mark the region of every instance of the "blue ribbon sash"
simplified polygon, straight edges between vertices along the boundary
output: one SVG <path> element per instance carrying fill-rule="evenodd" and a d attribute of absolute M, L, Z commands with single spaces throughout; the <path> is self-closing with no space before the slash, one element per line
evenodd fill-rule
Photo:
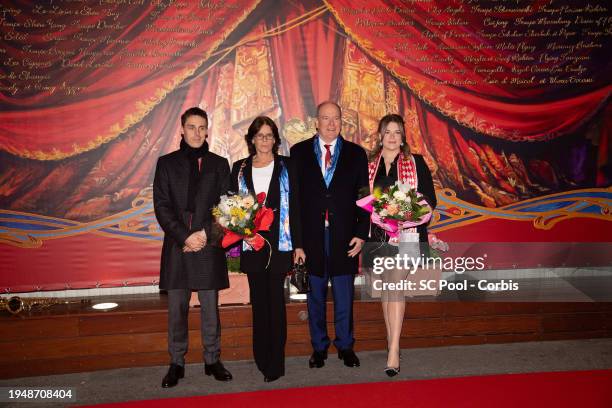
<path fill-rule="evenodd" d="M 238 177 L 239 193 L 242 195 L 250 194 L 245 179 L 243 172 L 243 170 L 246 164 L 246 160 L 242 165 L 240 169 Z M 245 251 L 252 251 L 253 249 L 247 242 L 243 240 L 242 243 L 242 250 Z"/>
<path fill-rule="evenodd" d="M 283 160 L 280 161 L 281 169 L 279 182 L 280 184 L 280 207 L 279 230 L 279 251 L 289 251 L 293 250 L 290 230 L 289 213 L 289 203 L 290 187 L 288 171 Z"/>

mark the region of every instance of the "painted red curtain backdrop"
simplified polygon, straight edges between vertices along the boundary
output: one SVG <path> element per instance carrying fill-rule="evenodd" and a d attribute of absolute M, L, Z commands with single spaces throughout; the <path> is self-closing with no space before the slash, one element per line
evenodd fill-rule
<path fill-rule="evenodd" d="M 463 74 L 433 71 L 421 61 L 428 59 L 507 58 L 511 53 L 487 48 L 480 51 L 452 50 L 446 46 L 463 45 L 467 37 L 430 37 L 427 49 L 405 50 L 401 36 L 440 31 L 436 23 L 452 18 L 453 10 L 443 11 L 452 1 L 399 2 L 319 1 L 287 2 L 240 0 L 225 2 L 227 7 L 209 7 L 220 1 L 189 3 L 188 9 L 118 4 L 95 8 L 117 13 L 115 28 L 106 27 L 110 41 L 79 56 L 66 54 L 66 67 L 44 63 L 72 50 L 72 43 L 51 41 L 35 28 L 27 29 L 27 39 L 17 40 L 13 34 L 0 40 L 9 62 L 20 57 L 20 48 L 40 50 L 40 75 L 51 75 L 57 83 L 79 83 L 86 86 L 74 94 L 60 87 L 53 92 L 35 87 L 14 96 L 3 89 L 0 101 L 0 237 L 16 223 L 5 215 L 57 217 L 60 222 L 96 223 L 131 210 L 135 202 L 149 194 L 156 158 L 179 147 L 179 116 L 187 107 L 200 106 L 210 113 L 210 145 L 224 136 L 239 144 L 243 134 L 230 117 L 236 106 L 257 106 L 239 91 L 259 78 L 248 70 L 269 74 L 254 87 L 279 106 L 278 121 L 285 147 L 314 133 L 312 117 L 317 103 L 325 99 L 345 100 L 345 114 L 360 131 L 345 135 L 363 145 L 381 114 L 397 110 L 406 120 L 412 150 L 424 155 L 439 187 L 451 190 L 469 206 L 496 209 L 528 199 L 575 189 L 609 185 L 610 111 L 599 110 L 609 91 L 607 50 L 588 50 L 592 58 L 585 65 L 594 81 L 591 85 L 440 85 L 439 80 L 462 80 Z M 125 221 L 125 227 L 46 239 L 40 248 L 24 248 L 1 243 L 0 264 L 4 266 L 0 289 L 13 291 L 153 283 L 158 278 L 159 233 L 152 212 Z M 609 240 L 610 230 L 589 231 L 606 220 L 578 218 L 560 222 L 551 230 L 535 229 L 534 222 L 501 217 L 442 231 L 443 240 L 556 240 L 560 241 Z M 268 53 L 256 65 L 239 59 L 236 44 L 256 44 Z M 576 160 L 563 148 L 560 132 L 583 152 Z M 66 26 L 65 34 L 85 41 L 93 28 L 79 30 Z M 481 31 L 483 23 L 468 14 L 470 36 Z M 416 21 L 393 32 L 378 23 Z M 467 69 L 465 78 L 481 82 L 485 73 Z M 82 27 L 99 24 L 101 16 L 83 16 Z M 533 153 L 533 146 L 557 146 L 549 153 Z M 18 16 L 20 23 L 39 8 L 35 5 Z M 139 57 L 142 45 L 151 44 L 151 56 Z M 409 13 L 385 12 L 397 6 L 415 9 Z M 120 234 L 138 233 L 149 229 L 145 239 Z M 424 12 L 425 5 L 442 9 L 439 13 Z M 504 39 L 479 39 L 493 46 Z M 45 220 L 34 226 L 36 232 L 47 227 Z M 584 122 L 588 125 L 573 135 L 571 131 Z M 79 2 L 65 2 L 67 11 Z M 384 40 L 385 35 L 398 35 L 396 40 Z M 0 65 L 1 75 L 13 70 Z M 509 20 L 512 16 L 499 14 L 494 17 Z M 153 69 L 134 67 L 135 61 Z M 361 7 L 370 10 L 356 18 Z M 104 67 L 105 61 L 115 63 L 114 68 Z M 2 33 L 15 31 L 5 24 Z"/>
<path fill-rule="evenodd" d="M 604 57 L 583 65 L 594 82 L 587 84 L 529 83 L 533 73 L 559 66 L 558 59 L 547 62 L 533 61 L 516 61 L 511 58 L 518 51 L 496 46 L 506 41 L 500 26 L 495 37 L 489 38 L 481 34 L 492 30 L 486 24 L 494 19 L 507 22 L 518 17 L 548 17 L 539 7 L 549 5 L 550 1 L 533 1 L 524 12 L 495 12 L 496 2 L 433 1 L 421 2 L 406 2 L 399 0 L 324 0 L 346 32 L 365 52 L 390 71 L 424 102 L 431 105 L 441 113 L 472 129 L 489 135 L 512 140 L 545 140 L 575 130 L 593 116 L 607 100 L 612 90 L 609 73 L 612 67 L 609 57 L 612 45 L 608 40 L 604 49 L 594 50 L 576 47 L 586 39 L 576 35 L 562 41 L 565 47 L 575 46 L 577 56 L 595 53 Z M 521 75 L 526 84 L 500 83 L 487 83 L 488 72 L 500 66 L 510 69 L 517 65 L 526 70 Z M 468 10 L 473 7 L 491 8 L 489 13 L 461 13 L 461 18 L 456 18 L 456 9 Z M 529 37 L 526 47 L 554 41 L 549 37 Z M 577 8 L 583 6 L 583 1 L 554 2 L 555 7 L 564 4 Z M 464 20 L 465 24 L 457 23 L 457 29 L 449 28 L 448 23 L 454 20 Z M 474 61 L 463 66 L 457 61 Z M 448 60 L 456 61 L 449 70 Z M 456 80 L 460 85 L 451 85 Z"/>
<path fill-rule="evenodd" d="M 0 177 L 0 196 L 9 200 L 3 203 L 6 209 L 47 215 L 81 221 L 93 221 L 131 208 L 131 203 L 138 194 L 151 184 L 157 157 L 178 148 L 180 137 L 180 114 L 189 107 L 199 105 L 208 108 L 214 104 L 218 71 L 215 67 L 207 72 L 206 76 L 174 91 L 172 98 L 168 98 L 154 108 L 151 114 L 127 131 L 124 135 L 92 151 L 58 161 L 25 161 L 19 158 L 5 157 L 2 167 L 3 173 Z"/>
<path fill-rule="evenodd" d="M 25 61 L 34 49 L 38 57 L 36 75 L 44 79 L 53 78 L 56 88 L 37 89 L 36 80 L 23 72 L 29 72 L 26 67 L 17 76 L 23 89 L 31 89 L 27 94 L 15 97 L 3 92 L 0 97 L 0 148 L 17 156 L 42 160 L 56 160 L 89 151 L 112 140 L 139 122 L 172 91 L 206 62 L 211 54 L 256 7 L 260 0 L 227 0 L 222 8 L 208 2 L 185 2 L 185 7 L 176 8 L 162 2 L 145 2 L 141 5 L 120 4 L 107 7 L 89 7 L 90 13 L 82 13 L 83 5 L 79 2 L 61 3 L 63 17 L 53 14 L 53 22 L 61 34 L 62 46 L 55 42 L 53 32 L 49 33 L 49 27 L 29 28 L 19 35 L 13 31 L 4 35 L 1 44 L 6 51 L 2 58 L 10 61 Z M 27 13 L 25 7 L 13 18 L 22 27 L 27 27 L 28 20 L 53 7 L 34 2 Z M 75 84 L 83 88 L 79 90 L 66 88 L 66 84 Z M 93 48 L 89 47 L 88 37 L 97 45 Z M 79 16 L 78 25 L 74 25 L 75 16 Z M 10 10 L 10 5 L 5 2 L 3 6 Z M 82 132 L 85 124 L 88 132 Z"/>
<path fill-rule="evenodd" d="M 612 105 L 608 105 L 604 114 L 604 119 L 600 135 L 600 147 L 598 151 L 597 162 L 597 185 L 604 186 L 609 186 L 612 182 L 612 177 L 610 169 L 612 168 Z M 607 169 L 607 175 L 604 170 Z"/>
<path fill-rule="evenodd" d="M 275 84 L 283 110 L 285 120 L 305 118 L 313 113 L 317 104 L 321 101 L 332 99 L 337 99 L 339 77 L 342 71 L 344 39 L 338 35 L 339 27 L 332 17 L 327 13 L 300 26 L 270 38 L 271 55 L 275 76 Z M 283 3 L 278 14 L 273 15 L 267 19 L 267 24 L 271 27 L 282 26 L 313 10 L 317 10 L 316 3 L 305 5 L 306 4 Z"/>

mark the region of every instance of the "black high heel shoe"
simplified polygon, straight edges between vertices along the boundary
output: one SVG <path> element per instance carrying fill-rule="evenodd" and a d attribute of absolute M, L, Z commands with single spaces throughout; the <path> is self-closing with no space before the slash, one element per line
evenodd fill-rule
<path fill-rule="evenodd" d="M 399 374 L 400 370 L 400 369 L 399 365 L 397 368 L 393 367 L 386 367 L 384 371 L 388 377 L 393 377 Z"/>
<path fill-rule="evenodd" d="M 399 374 L 400 370 L 400 367 L 398 363 L 398 367 L 393 367 L 387 366 L 384 371 L 388 377 L 393 377 Z M 401 363 L 401 350 L 400 348 L 398 355 L 399 353 L 399 359 Z M 389 354 L 389 350 L 387 348 L 387 355 Z"/>

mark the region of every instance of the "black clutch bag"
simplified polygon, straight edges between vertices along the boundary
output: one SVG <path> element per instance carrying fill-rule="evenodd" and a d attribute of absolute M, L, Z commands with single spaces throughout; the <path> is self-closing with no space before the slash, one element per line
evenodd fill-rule
<path fill-rule="evenodd" d="M 303 262 L 298 263 L 294 263 L 289 272 L 290 276 L 290 283 L 297 288 L 299 294 L 304 294 L 310 292 L 310 282 L 307 269 Z"/>

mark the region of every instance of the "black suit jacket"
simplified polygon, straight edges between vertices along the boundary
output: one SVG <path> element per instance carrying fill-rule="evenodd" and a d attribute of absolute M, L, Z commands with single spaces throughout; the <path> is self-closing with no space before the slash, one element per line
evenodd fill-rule
<path fill-rule="evenodd" d="M 417 174 L 418 184 L 417 191 L 424 195 L 433 210 L 435 210 L 437 203 L 437 199 L 431 173 L 422 155 L 413 154 L 415 162 Z M 431 221 L 430 221 L 417 227 L 417 232 L 419 232 L 420 242 L 428 243 L 428 234 L 427 227 Z"/>
<path fill-rule="evenodd" d="M 189 161 L 185 152 L 179 150 L 158 158 L 153 186 L 153 200 L 156 217 L 165 234 L 162 248 L 159 289 L 223 289 L 229 286 L 225 253 L 215 242 L 220 238 L 219 230 L 213 227 L 214 221 L 211 210 L 219 201 L 221 195 L 226 193 L 229 187 L 229 166 L 227 160 L 209 151 L 202 158 L 202 169 L 194 214 L 187 211 L 187 197 L 189 174 Z M 182 250 L 185 241 L 191 233 L 204 229 L 207 233 L 208 244 L 201 251 L 185 254 Z"/>
<path fill-rule="evenodd" d="M 292 243 L 293 248 L 302 248 L 302 229 L 300 215 L 299 187 L 293 162 L 287 157 L 275 155 L 273 172 L 268 191 L 265 206 L 274 210 L 274 220 L 269 231 L 259 233 L 269 241 L 273 250 L 271 264 L 272 269 L 281 273 L 287 273 L 290 267 L 292 251 L 278 251 L 279 235 L 280 205 L 280 187 L 281 159 L 287 168 L 289 179 L 289 220 Z M 233 163 L 231 177 L 231 192 L 239 192 L 238 176 L 241 166 L 245 163 L 243 173 L 247 187 L 250 193 L 255 195 L 252 177 L 252 156 Z M 268 258 L 268 249 L 257 251 L 241 251 L 241 270 L 245 272 L 260 268 L 265 268 Z"/>
<path fill-rule="evenodd" d="M 358 199 L 369 193 L 367 159 L 365 151 L 359 146 L 343 139 L 343 144 L 333 177 L 329 187 L 326 187 L 320 165 L 314 152 L 314 144 L 317 139 L 314 137 L 294 145 L 291 149 L 291 157 L 295 162 L 300 187 L 301 207 L 304 247 L 309 272 L 317 276 L 322 276 L 324 271 L 324 230 L 325 212 L 329 211 L 331 242 L 330 261 L 330 275 L 333 276 L 358 273 L 358 256 L 351 258 L 347 255 L 350 240 L 354 237 L 367 239 L 369 227 L 369 214 L 355 204 Z"/>

